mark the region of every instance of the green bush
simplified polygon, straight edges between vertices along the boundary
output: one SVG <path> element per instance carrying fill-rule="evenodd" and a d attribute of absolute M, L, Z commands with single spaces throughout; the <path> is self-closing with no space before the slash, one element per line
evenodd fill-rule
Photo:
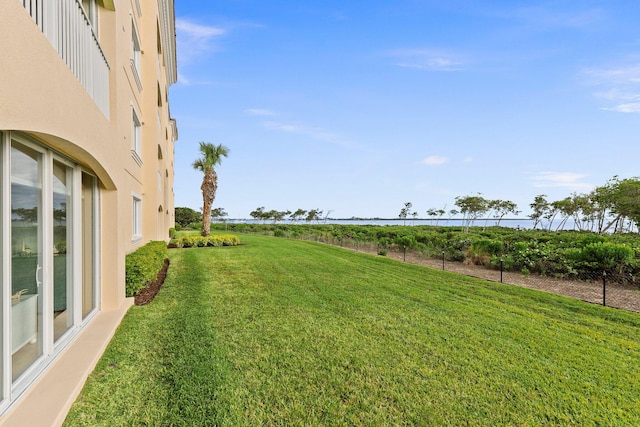
<path fill-rule="evenodd" d="M 503 243 L 499 241 L 490 239 L 483 238 L 478 240 L 473 241 L 465 254 L 465 262 L 474 265 L 481 265 L 488 266 L 492 258 L 501 255 L 504 247 Z"/>
<path fill-rule="evenodd" d="M 126 297 L 136 296 L 142 289 L 157 278 L 157 274 L 162 268 L 167 257 L 167 247 L 165 241 L 150 241 L 150 242 L 127 255 L 125 259 L 126 269 L 125 279 L 126 291 Z"/>
<path fill-rule="evenodd" d="M 627 245 L 600 241 L 586 244 L 583 248 L 577 249 L 571 249 L 566 251 L 567 258 L 575 262 L 575 269 L 581 272 L 592 272 L 623 273 L 626 267 L 632 266 L 635 262 L 635 250 Z"/>
<path fill-rule="evenodd" d="M 185 235 L 187 236 L 182 236 L 176 239 L 176 245 L 181 248 L 200 247 L 211 247 L 232 246 L 236 246 L 240 244 L 240 241 L 238 237 L 234 235 L 211 235 L 206 237 L 198 235 Z"/>
<path fill-rule="evenodd" d="M 174 239 L 176 236 L 176 228 L 169 228 L 169 235 L 170 239 Z"/>

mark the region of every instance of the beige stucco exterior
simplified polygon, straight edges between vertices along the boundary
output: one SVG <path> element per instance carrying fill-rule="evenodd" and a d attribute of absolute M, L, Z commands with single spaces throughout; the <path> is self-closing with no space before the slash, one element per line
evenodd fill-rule
<path fill-rule="evenodd" d="M 73 366 L 84 373 L 76 376 L 80 386 L 131 302 L 124 296 L 125 255 L 151 240 L 167 240 L 169 228 L 174 226 L 173 163 L 177 130 L 169 112 L 168 88 L 177 78 L 175 55 L 175 24 L 173 0 L 118 0 L 97 2 L 97 37 L 108 66 L 108 114 L 104 114 L 42 30 L 19 0 L 0 1 L 0 38 L 3 42 L 0 66 L 0 132 L 20 134 L 68 158 L 97 177 L 99 184 L 99 262 L 100 304 L 97 315 L 81 328 L 65 350 L 59 354 L 21 397 L 12 400 L 0 417 L 0 425 L 46 425 L 42 424 L 18 424 L 26 420 L 16 417 L 32 404 L 33 390 L 37 390 L 38 412 L 43 413 L 48 393 L 56 406 L 61 390 L 42 388 L 42 384 L 55 384 L 56 369 L 60 366 Z M 132 108 L 141 122 L 141 142 L 138 156 L 132 153 Z M 133 236 L 132 196 L 140 197 L 142 210 L 141 232 Z M 140 53 L 139 85 L 132 64 L 132 28 L 137 29 Z M 75 362 L 64 359 L 74 355 L 84 360 Z M 79 349 L 88 342 L 92 344 L 85 350 Z M 49 420 L 62 421 L 59 414 Z M 80 391 L 77 385 L 70 390 Z"/>

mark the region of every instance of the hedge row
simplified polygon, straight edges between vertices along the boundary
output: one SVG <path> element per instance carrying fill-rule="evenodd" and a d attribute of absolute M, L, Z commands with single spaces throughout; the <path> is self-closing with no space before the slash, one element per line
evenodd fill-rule
<path fill-rule="evenodd" d="M 127 255 L 125 259 L 126 265 L 126 274 L 125 278 L 126 286 L 126 296 L 129 297 L 137 295 L 149 283 L 156 280 L 158 272 L 163 268 L 164 261 L 167 257 L 167 246 L 165 241 L 151 241 L 150 242 Z"/>
<path fill-rule="evenodd" d="M 240 241 L 238 237 L 233 235 L 211 235 L 206 237 L 197 235 L 187 235 L 175 239 L 176 246 L 180 248 L 199 247 L 206 247 L 235 246 L 239 245 Z"/>
<path fill-rule="evenodd" d="M 379 250 L 408 250 L 427 258 L 444 258 L 448 261 L 482 265 L 488 268 L 503 268 L 508 271 L 515 271 L 561 277 L 580 277 L 605 272 L 609 275 L 625 275 L 635 282 L 640 280 L 640 237 L 639 233 L 600 235 L 591 232 L 524 230 L 502 227 L 472 227 L 467 233 L 460 227 L 414 226 L 386 226 L 339 224 L 257 224 L 240 223 L 227 225 L 230 231 L 271 234 L 277 237 L 308 238 L 325 242 L 355 242 L 376 244 Z M 216 223 L 212 228 L 221 227 Z"/>

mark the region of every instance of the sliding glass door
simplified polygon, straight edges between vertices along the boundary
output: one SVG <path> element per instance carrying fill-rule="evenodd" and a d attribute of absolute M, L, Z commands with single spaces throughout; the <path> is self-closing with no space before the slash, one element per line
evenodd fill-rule
<path fill-rule="evenodd" d="M 72 161 L 54 152 L 34 139 L 20 133 L 5 131 L 0 133 L 0 272 L 2 301 L 0 305 L 0 410 L 4 410 L 16 396 L 20 395 L 82 328 L 99 306 L 99 282 L 97 272 L 99 265 L 97 227 L 99 204 L 98 180 Z"/>
<path fill-rule="evenodd" d="M 11 331 L 12 377 L 14 381 L 26 371 L 43 353 L 43 313 L 44 307 L 43 294 L 44 290 L 43 215 L 43 153 L 12 140 L 10 153 L 11 165 L 11 294 L 11 311 L 10 315 Z"/>

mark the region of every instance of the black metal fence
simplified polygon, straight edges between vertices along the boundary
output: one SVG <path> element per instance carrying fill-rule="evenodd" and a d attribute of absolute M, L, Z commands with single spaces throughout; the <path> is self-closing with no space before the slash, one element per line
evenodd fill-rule
<path fill-rule="evenodd" d="M 582 273 L 573 277 L 560 277 L 546 276 L 533 273 L 506 271 L 502 262 L 499 268 L 492 268 L 481 265 L 474 265 L 463 262 L 456 262 L 445 259 L 444 251 L 441 257 L 428 256 L 409 248 L 393 245 L 389 247 L 382 247 L 376 242 L 316 235 L 312 236 L 281 236 L 291 237 L 333 245 L 362 252 L 384 256 L 406 262 L 423 265 L 487 280 L 539 290 L 582 300 L 588 302 L 631 311 L 640 312 L 640 279 L 624 274 L 614 274 L 597 271 Z"/>

